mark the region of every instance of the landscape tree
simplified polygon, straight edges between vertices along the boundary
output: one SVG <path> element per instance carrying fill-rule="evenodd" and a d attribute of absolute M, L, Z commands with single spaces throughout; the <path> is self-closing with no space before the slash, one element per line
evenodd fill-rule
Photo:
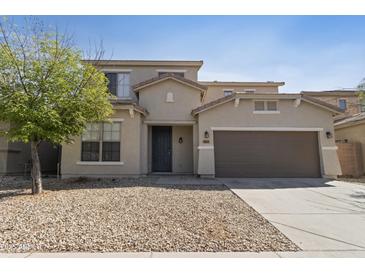
<path fill-rule="evenodd" d="M 71 143 L 72 137 L 82 134 L 87 122 L 102 121 L 112 114 L 112 107 L 109 101 L 109 94 L 107 86 L 108 81 L 106 77 L 92 65 L 82 61 L 85 57 L 82 51 L 76 48 L 70 36 L 44 24 L 36 18 L 24 18 L 24 24 L 19 26 L 5 18 L 0 21 L 0 122 L 8 126 L 0 132 L 10 141 L 19 141 L 30 144 L 32 165 L 31 175 L 32 179 L 32 193 L 37 194 L 42 192 L 41 170 L 38 149 L 40 142 L 45 141 L 54 144 Z M 96 51 L 93 59 L 100 60 L 103 53 L 101 49 Z"/>

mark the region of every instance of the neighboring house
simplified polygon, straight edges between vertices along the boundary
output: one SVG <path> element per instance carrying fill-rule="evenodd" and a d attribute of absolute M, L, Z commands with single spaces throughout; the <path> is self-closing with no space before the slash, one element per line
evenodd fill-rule
<path fill-rule="evenodd" d="M 365 101 L 360 99 L 358 95 L 358 89 L 342 89 L 338 90 L 314 91 L 302 91 L 302 94 L 316 98 L 325 102 L 336 106 L 345 111 L 339 116 L 342 117 L 353 115 L 361 112 L 365 112 Z"/>
<path fill-rule="evenodd" d="M 352 149 L 361 150 L 359 154 L 362 156 L 358 160 L 365 171 L 365 100 L 358 95 L 359 89 L 344 89 L 340 90 L 320 91 L 303 91 L 301 94 L 315 98 L 334 105 L 344 110 L 344 113 L 336 116 L 335 119 L 335 138 L 338 143 L 360 143 L 360 146 L 354 146 Z M 355 162 L 356 157 L 355 156 L 357 152 L 353 151 L 353 157 L 348 158 L 352 153 L 348 150 L 346 153 L 342 152 L 340 156 L 343 164 L 347 166 L 353 166 L 357 165 Z"/>
<path fill-rule="evenodd" d="M 333 116 L 342 113 L 340 109 L 327 103 L 302 94 L 278 94 L 278 89 L 284 82 L 206 82 L 198 80 L 198 72 L 202 65 L 203 61 L 114 61 L 87 61 L 95 64 L 109 79 L 109 89 L 117 98 L 112 100 L 115 112 L 109 120 L 102 123 L 90 123 L 82 136 L 75 136 L 73 144 L 64 144 L 62 148 L 62 158 L 61 169 L 63 177 L 78 176 L 124 176 L 152 174 L 193 174 L 210 177 L 308 177 L 335 176 L 341 173 L 335 147 Z"/>
<path fill-rule="evenodd" d="M 360 143 L 360 146 L 362 158 L 359 162 L 362 162 L 363 167 L 363 171 L 365 171 L 365 112 L 361 112 L 363 113 L 358 113 L 351 116 L 343 119 L 339 119 L 335 121 L 335 131 L 336 141 L 340 142 L 351 143 Z"/>

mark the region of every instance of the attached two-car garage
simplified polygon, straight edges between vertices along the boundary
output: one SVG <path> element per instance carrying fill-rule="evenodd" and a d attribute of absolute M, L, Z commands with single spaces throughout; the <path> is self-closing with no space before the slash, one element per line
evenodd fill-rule
<path fill-rule="evenodd" d="M 318 132 L 273 131 L 214 131 L 214 143 L 215 177 L 269 177 L 273 178 L 294 177 L 321 177 L 320 162 L 318 140 Z"/>

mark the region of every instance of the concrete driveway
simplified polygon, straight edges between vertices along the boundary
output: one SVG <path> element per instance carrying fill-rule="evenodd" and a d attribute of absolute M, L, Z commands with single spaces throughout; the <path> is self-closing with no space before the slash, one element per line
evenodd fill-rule
<path fill-rule="evenodd" d="M 332 252 L 339 254 L 346 254 L 346 256 L 365 256 L 365 186 L 357 184 L 321 179 L 219 179 L 224 183 L 236 194 L 261 214 L 283 233 L 303 250 L 301 256 L 318 256 L 320 251 L 326 256 Z M 294 254 L 286 254 L 290 256 L 297 256 Z"/>

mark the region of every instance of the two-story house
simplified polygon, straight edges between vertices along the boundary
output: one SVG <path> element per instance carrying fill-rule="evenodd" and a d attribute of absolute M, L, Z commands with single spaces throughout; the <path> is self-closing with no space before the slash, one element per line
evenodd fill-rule
<path fill-rule="evenodd" d="M 337 176 L 341 172 L 337 156 L 334 137 L 333 116 L 342 113 L 340 109 L 330 104 L 302 94 L 289 94 L 279 93 L 279 88 L 284 82 L 239 82 L 199 81 L 198 73 L 203 61 L 171 61 L 113 60 L 97 62 L 97 67 L 105 73 L 109 80 L 109 91 L 117 97 L 112 101 L 115 112 L 108 121 L 97 123 L 90 123 L 82 136 L 74 136 L 75 143 L 63 145 L 61 169 L 63 177 L 78 176 L 128 176 L 152 174 L 191 174 L 213 177 L 305 177 Z"/>

